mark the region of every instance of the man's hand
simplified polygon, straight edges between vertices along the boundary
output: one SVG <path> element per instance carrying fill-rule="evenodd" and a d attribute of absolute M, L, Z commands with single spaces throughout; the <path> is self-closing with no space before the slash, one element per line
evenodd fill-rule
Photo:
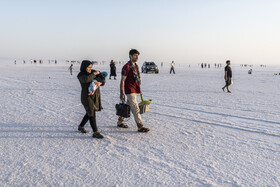
<path fill-rule="evenodd" d="M 125 100 L 125 96 L 123 91 L 124 89 L 125 84 L 126 76 L 122 76 L 120 84 L 120 98 L 123 102 Z"/>
<path fill-rule="evenodd" d="M 125 96 L 123 92 L 121 92 L 120 95 L 120 100 L 123 100 L 121 101 L 125 100 Z"/>

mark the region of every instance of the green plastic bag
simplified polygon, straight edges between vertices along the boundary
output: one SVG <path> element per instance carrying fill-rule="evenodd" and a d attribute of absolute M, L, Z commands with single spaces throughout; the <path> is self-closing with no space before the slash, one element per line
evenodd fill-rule
<path fill-rule="evenodd" d="M 141 102 L 137 105 L 139 105 L 140 113 L 140 114 L 147 113 L 149 110 L 149 104 L 152 103 L 152 100 L 144 100 L 143 95 L 144 94 L 139 95 L 141 96 Z"/>

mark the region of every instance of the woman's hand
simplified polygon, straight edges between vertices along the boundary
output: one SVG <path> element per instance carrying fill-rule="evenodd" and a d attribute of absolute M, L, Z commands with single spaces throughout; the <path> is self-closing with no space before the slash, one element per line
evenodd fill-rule
<path fill-rule="evenodd" d="M 103 84 L 100 82 L 95 82 L 94 84 L 98 87 Z M 88 93 L 88 95 L 94 95 L 95 91 Z"/>
<path fill-rule="evenodd" d="M 101 71 L 98 71 L 94 72 L 94 74 L 95 76 L 101 73 L 99 72 Z"/>
<path fill-rule="evenodd" d="M 98 87 L 102 85 L 102 83 L 100 82 L 95 82 L 95 85 L 99 86 Z"/>

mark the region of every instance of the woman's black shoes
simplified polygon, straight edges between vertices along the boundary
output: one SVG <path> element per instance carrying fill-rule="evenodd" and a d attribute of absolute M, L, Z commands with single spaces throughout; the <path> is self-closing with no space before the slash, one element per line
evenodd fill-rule
<path fill-rule="evenodd" d="M 100 139 L 104 138 L 103 135 L 101 135 L 98 131 L 93 133 L 93 138 L 97 138 Z"/>
<path fill-rule="evenodd" d="M 101 133 L 97 131 L 98 132 L 94 132 L 93 134 L 93 138 L 97 138 L 100 139 L 104 138 L 103 135 L 99 134 Z M 79 125 L 78 128 L 79 131 L 83 133 L 87 133 L 87 132 L 84 127 Z"/>
<path fill-rule="evenodd" d="M 87 132 L 84 127 L 83 127 L 79 125 L 78 128 L 79 131 L 83 133 L 87 133 Z"/>
<path fill-rule="evenodd" d="M 103 135 L 99 134 L 101 133 L 97 131 L 98 132 L 94 132 L 93 134 L 93 138 L 97 138 L 100 139 L 104 138 Z M 83 133 L 87 133 L 87 132 L 84 127 L 83 127 L 79 125 L 78 128 L 79 131 Z"/>

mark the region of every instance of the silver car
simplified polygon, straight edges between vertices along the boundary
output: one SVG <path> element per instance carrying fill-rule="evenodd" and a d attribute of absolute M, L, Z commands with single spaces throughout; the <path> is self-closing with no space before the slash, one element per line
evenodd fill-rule
<path fill-rule="evenodd" d="M 141 69 L 142 69 L 142 73 L 144 73 L 153 72 L 157 74 L 158 72 L 159 74 L 159 71 L 157 65 L 153 62 L 144 62 Z"/>

